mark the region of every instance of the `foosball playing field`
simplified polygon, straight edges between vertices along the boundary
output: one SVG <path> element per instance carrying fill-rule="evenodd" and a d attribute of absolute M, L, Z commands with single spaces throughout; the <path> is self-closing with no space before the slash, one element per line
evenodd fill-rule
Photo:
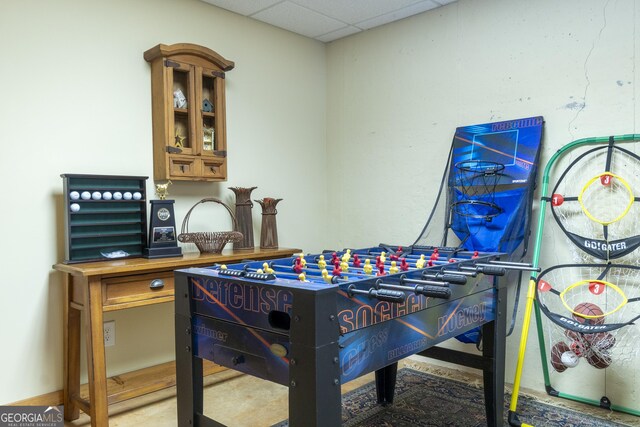
<path fill-rule="evenodd" d="M 379 404 L 392 403 L 398 361 L 413 354 L 421 354 L 484 370 L 487 424 L 502 425 L 506 295 L 495 279 L 510 269 L 530 269 L 527 265 L 499 261 L 499 254 L 420 246 L 407 247 L 381 245 L 374 247 L 284 258 L 267 262 L 248 262 L 176 271 L 176 349 L 179 425 L 221 425 L 202 413 L 202 359 L 210 360 L 220 365 L 289 387 L 289 423 L 293 426 L 340 426 L 341 408 L 340 384 L 375 370 Z M 482 356 L 435 347 L 439 343 L 477 327 L 482 327 L 483 341 Z"/>

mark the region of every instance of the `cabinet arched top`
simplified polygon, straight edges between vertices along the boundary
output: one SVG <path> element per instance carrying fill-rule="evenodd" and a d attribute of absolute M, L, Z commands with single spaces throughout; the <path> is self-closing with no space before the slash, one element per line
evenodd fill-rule
<path fill-rule="evenodd" d="M 233 69 L 235 65 L 233 61 L 228 60 L 209 48 L 194 44 L 188 43 L 178 43 L 170 45 L 160 44 L 144 52 L 144 59 L 149 62 L 151 62 L 158 58 L 185 57 L 197 57 L 213 64 L 224 71 L 228 71 Z"/>

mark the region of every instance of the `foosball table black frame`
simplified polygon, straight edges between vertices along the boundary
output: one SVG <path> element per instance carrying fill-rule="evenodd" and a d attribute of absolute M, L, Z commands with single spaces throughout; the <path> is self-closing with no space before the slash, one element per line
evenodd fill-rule
<path fill-rule="evenodd" d="M 302 292 L 297 294 L 292 308 L 289 341 L 296 350 L 296 359 L 290 361 L 289 404 L 289 425 L 295 427 L 321 427 L 341 425 L 341 392 L 338 344 L 339 331 L 335 301 L 335 292 Z M 415 354 L 481 370 L 483 374 L 485 407 L 488 426 L 499 427 L 504 424 L 504 384 L 507 296 L 506 284 L 494 277 L 493 308 L 494 319 L 482 325 L 482 355 L 434 346 Z M 191 289 L 186 276 L 177 273 L 175 283 L 175 316 L 177 400 L 178 427 L 224 427 L 224 425 L 203 414 L 203 359 L 194 354 L 193 347 L 191 301 Z M 397 362 L 375 371 L 377 396 L 379 404 L 386 405 L 393 403 L 397 366 Z"/>

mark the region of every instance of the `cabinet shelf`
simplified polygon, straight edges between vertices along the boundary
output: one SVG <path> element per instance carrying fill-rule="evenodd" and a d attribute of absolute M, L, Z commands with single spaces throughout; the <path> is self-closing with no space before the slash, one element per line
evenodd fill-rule
<path fill-rule="evenodd" d="M 142 231 L 138 231 L 136 232 L 97 232 L 75 233 L 72 232 L 71 237 L 73 239 L 83 239 L 101 237 L 109 237 L 132 236 L 139 236 L 145 233 Z"/>
<path fill-rule="evenodd" d="M 144 59 L 151 64 L 154 180 L 226 181 L 227 177 L 227 162 L 224 156 L 214 163 L 209 159 L 217 152 L 227 152 L 225 85 L 225 73 L 234 68 L 234 64 L 209 48 L 192 44 L 182 43 L 170 45 L 160 44 L 144 52 Z"/>

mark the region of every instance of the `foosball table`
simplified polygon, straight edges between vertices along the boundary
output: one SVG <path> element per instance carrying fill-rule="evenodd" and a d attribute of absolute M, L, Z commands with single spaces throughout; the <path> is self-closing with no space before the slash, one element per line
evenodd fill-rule
<path fill-rule="evenodd" d="M 406 247 L 380 245 L 375 247 L 285 258 L 269 261 L 254 261 L 175 271 L 175 315 L 178 426 L 223 426 L 203 414 L 202 360 L 206 359 L 223 366 L 289 387 L 289 426 L 341 426 L 341 384 L 375 371 L 378 403 L 392 404 L 398 360 L 417 354 L 483 370 L 485 402 L 488 426 L 501 426 L 503 414 L 506 291 L 496 278 L 510 269 L 527 269 L 525 265 L 500 261 L 497 253 L 466 252 L 458 249 L 421 246 Z M 441 348 L 437 344 L 481 326 L 482 355 Z"/>

